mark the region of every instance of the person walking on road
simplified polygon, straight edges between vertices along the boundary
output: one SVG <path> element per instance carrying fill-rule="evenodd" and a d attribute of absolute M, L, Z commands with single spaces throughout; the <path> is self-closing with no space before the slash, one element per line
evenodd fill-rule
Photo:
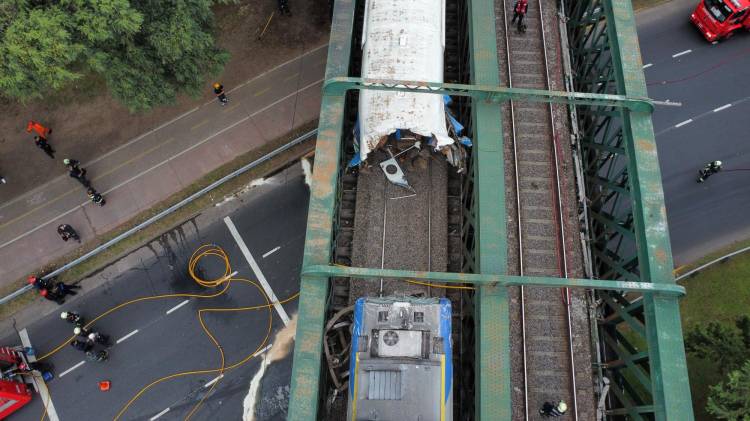
<path fill-rule="evenodd" d="M 287 16 L 291 16 L 292 14 L 289 8 L 288 4 L 288 0 L 278 0 L 278 6 L 280 13 L 281 14 Z"/>
<path fill-rule="evenodd" d="M 49 144 L 46 138 L 40 135 L 35 135 L 34 138 L 35 145 L 48 155 L 50 158 L 54 159 L 54 154 L 55 152 Z"/>
<path fill-rule="evenodd" d="M 80 237 L 73 227 L 67 224 L 62 224 L 58 226 L 57 231 L 58 235 L 62 238 L 62 240 L 67 242 L 71 238 L 80 243 L 81 243 Z"/>
<path fill-rule="evenodd" d="M 90 187 L 90 183 L 86 177 L 87 170 L 80 167 L 79 161 L 66 158 L 62 161 L 68 168 L 70 177 L 75 179 L 81 183 L 85 187 Z"/>
<path fill-rule="evenodd" d="M 92 188 L 88 188 L 87 193 L 88 196 L 92 203 L 96 204 L 102 207 L 106 204 L 106 202 L 102 195 Z"/>
<path fill-rule="evenodd" d="M 41 288 L 39 292 L 41 296 L 48 300 L 53 301 L 60 305 L 64 304 L 64 298 L 52 290 L 49 290 L 45 288 Z"/>
<path fill-rule="evenodd" d="M 219 101 L 220 105 L 224 106 L 228 103 L 228 99 L 226 96 L 223 85 L 216 81 L 213 85 L 215 95 L 216 95 Z"/>
<path fill-rule="evenodd" d="M 564 415 L 567 411 L 567 404 L 561 400 L 556 403 L 549 402 L 545 402 L 539 412 L 540 415 L 550 417 L 558 417 Z"/>
<path fill-rule="evenodd" d="M 46 139 L 52 132 L 52 129 L 46 127 L 39 123 L 32 120 L 29 120 L 27 124 L 26 130 L 28 133 L 35 132 L 40 136 Z"/>
<path fill-rule="evenodd" d="M 60 315 L 61 319 L 73 324 L 77 327 L 82 326 L 86 323 L 83 318 L 79 313 L 70 311 L 63 311 Z"/>
<path fill-rule="evenodd" d="M 527 12 L 528 8 L 528 0 L 517 0 L 514 7 L 514 15 L 511 22 L 512 24 L 516 22 L 516 19 L 518 19 L 518 29 L 521 33 L 526 31 L 521 29 L 524 28 L 523 23 L 522 23 Z"/>
<path fill-rule="evenodd" d="M 73 331 L 76 336 L 84 338 L 86 340 L 88 340 L 88 335 L 93 332 L 90 332 L 92 331 L 83 326 L 76 326 Z"/>
<path fill-rule="evenodd" d="M 67 295 L 77 295 L 77 292 L 74 290 L 80 289 L 80 286 L 75 284 L 71 285 L 66 284 L 63 282 L 56 282 L 54 289 L 54 292 L 58 294 L 60 297 L 64 297 Z"/>
<path fill-rule="evenodd" d="M 84 352 L 88 352 L 93 348 L 93 344 L 91 344 L 86 341 L 81 340 L 77 339 L 74 339 L 74 340 L 70 342 L 70 345 L 77 350 Z"/>
<path fill-rule="evenodd" d="M 698 171 L 698 175 L 697 182 L 700 183 L 704 182 L 708 178 L 712 175 L 718 172 L 722 169 L 722 162 L 717 160 L 707 163 L 703 168 Z"/>

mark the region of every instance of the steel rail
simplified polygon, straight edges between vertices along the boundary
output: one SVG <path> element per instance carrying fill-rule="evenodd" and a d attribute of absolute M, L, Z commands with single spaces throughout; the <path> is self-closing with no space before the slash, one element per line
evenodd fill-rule
<path fill-rule="evenodd" d="M 563 215 L 562 190 L 560 180 L 559 159 L 557 147 L 558 142 L 555 126 L 554 110 L 551 102 L 547 106 L 550 114 L 550 121 L 552 145 L 554 161 L 555 178 L 557 194 L 557 201 L 561 246 L 562 277 L 568 278 L 568 269 L 566 240 L 565 221 Z M 573 412 L 573 417 L 574 421 L 578 421 L 578 410 L 576 376 L 575 357 L 573 347 L 573 341 L 571 311 L 571 296 L 569 288 L 562 288 L 565 295 L 565 306 L 567 322 L 568 334 L 569 355 L 570 359 Z M 537 0 L 539 6 L 545 75 L 546 86 L 548 90 L 552 89 L 549 71 L 549 67 L 544 19 L 544 10 L 542 4 L 542 0 Z"/>
<path fill-rule="evenodd" d="M 514 108 L 514 103 L 511 98 L 509 102 L 511 133 L 510 133 L 513 155 L 515 190 L 517 212 L 516 216 L 517 224 L 518 264 L 520 276 L 524 276 L 523 243 L 520 190 L 519 181 L 518 160 L 515 117 Z M 519 288 L 519 300 L 521 320 L 522 348 L 523 385 L 524 407 L 524 419 L 529 420 L 528 399 L 528 365 L 526 349 L 527 347 L 524 291 L 524 287 L 522 284 Z M 508 34 L 507 11 L 506 0 L 503 0 L 503 20 L 505 35 L 506 52 L 507 84 L 509 88 L 513 88 L 512 77 L 510 43 Z"/>

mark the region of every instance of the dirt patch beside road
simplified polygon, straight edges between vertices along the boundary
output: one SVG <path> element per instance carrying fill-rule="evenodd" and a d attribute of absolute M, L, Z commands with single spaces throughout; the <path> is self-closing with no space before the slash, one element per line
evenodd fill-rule
<path fill-rule="evenodd" d="M 175 105 L 157 108 L 145 113 L 131 114 L 107 94 L 104 82 L 95 76 L 88 76 L 77 83 L 41 101 L 33 101 L 22 105 L 5 101 L 0 102 L 0 173 L 8 180 L 8 184 L 0 185 L 0 203 L 8 201 L 64 173 L 62 158 L 73 157 L 85 163 L 185 112 L 212 99 L 211 80 L 206 80 L 206 94 L 199 98 L 180 97 Z M 329 30 L 326 0 L 314 0 L 291 3 L 293 17 L 283 17 L 275 14 L 262 40 L 257 42 L 257 34 L 276 8 L 276 0 L 244 0 L 237 4 L 215 7 L 218 44 L 231 53 L 232 57 L 223 74 L 218 77 L 228 89 L 326 42 Z M 34 146 L 32 139 L 24 130 L 29 118 L 41 121 L 54 129 L 49 141 L 57 153 L 55 162 Z"/>

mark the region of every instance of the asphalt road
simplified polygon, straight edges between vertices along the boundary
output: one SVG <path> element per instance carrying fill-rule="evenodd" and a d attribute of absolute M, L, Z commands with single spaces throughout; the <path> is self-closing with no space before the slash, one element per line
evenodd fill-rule
<path fill-rule="evenodd" d="M 750 238 L 750 171 L 726 171 L 718 174 L 701 184 L 696 183 L 697 170 L 711 160 L 722 160 L 725 170 L 750 169 L 750 33 L 741 32 L 725 42 L 714 45 L 707 42 L 689 21 L 689 16 L 698 0 L 676 0 L 637 15 L 638 31 L 649 94 L 654 99 L 681 102 L 683 107 L 658 107 L 653 116 L 666 201 L 672 250 L 676 266 L 682 265 L 739 240 Z"/>
<path fill-rule="evenodd" d="M 203 244 L 217 244 L 225 250 L 238 277 L 257 279 L 223 218 L 229 217 L 276 295 L 282 300 L 298 292 L 307 211 L 308 189 L 297 165 L 237 198 L 231 199 L 166 233 L 100 273 L 103 281 L 61 307 L 78 311 L 90 319 L 116 305 L 138 297 L 183 292 L 205 294 L 216 291 L 198 286 L 187 274 L 187 263 L 194 250 Z M 110 348 L 110 360 L 104 363 L 88 362 L 76 367 L 84 358 L 82 353 L 67 345 L 47 360 L 54 364 L 56 377 L 49 384 L 53 403 L 60 420 L 111 420 L 140 389 L 156 379 L 182 371 L 214 369 L 220 365 L 219 353 L 200 327 L 196 311 L 201 308 L 233 308 L 265 303 L 257 288 L 235 282 L 224 295 L 210 299 L 190 298 L 187 303 L 177 308 L 186 298 L 166 298 L 129 305 L 97 322 L 94 329 L 110 334 L 113 340 L 127 338 Z M 129 407 L 122 420 L 150 420 L 167 409 L 158 419 L 183 419 L 204 395 L 206 400 L 193 419 L 240 420 L 253 376 L 259 368 L 262 359 L 253 357 L 248 363 L 226 373 L 209 396 L 206 384 L 217 377 L 217 373 L 191 375 L 168 380 L 151 388 Z M 207 313 L 203 319 L 226 353 L 228 364 L 233 364 L 255 350 L 267 332 L 269 316 L 273 317 L 273 331 L 277 332 L 284 324 L 275 309 L 254 311 Z M 255 411 L 262 420 L 284 419 L 291 373 L 290 350 L 286 358 L 268 367 L 258 389 L 260 393 Z M 26 328 L 38 355 L 53 349 L 71 334 L 72 326 L 61 320 L 57 311 Z M 42 399 L 37 395 L 31 403 L 13 416 L 13 420 L 38 420 L 44 409 Z M 224 271 L 224 263 L 208 257 L 200 266 L 206 278 L 216 278 Z M 98 391 L 98 382 L 105 379 L 112 381 L 110 392 Z M 296 300 L 282 306 L 290 316 L 296 313 Z M 3 343 L 18 343 L 18 337 L 5 339 Z"/>

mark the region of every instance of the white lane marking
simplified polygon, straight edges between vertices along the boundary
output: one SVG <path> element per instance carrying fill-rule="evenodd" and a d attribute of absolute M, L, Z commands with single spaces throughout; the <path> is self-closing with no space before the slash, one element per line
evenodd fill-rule
<path fill-rule="evenodd" d="M 261 360 L 260 366 L 258 370 L 251 380 L 249 391 L 243 401 L 243 414 L 242 421 L 255 421 L 255 416 L 254 418 L 257 396 L 260 383 L 265 373 L 266 368 L 270 363 L 270 362 L 266 355 L 261 355 L 273 346 L 270 344 L 257 352 L 256 356 L 260 356 Z"/>
<path fill-rule="evenodd" d="M 70 368 L 59 374 L 58 377 L 62 377 L 79 367 L 83 365 L 85 362 L 85 360 L 81 361 Z"/>
<path fill-rule="evenodd" d="M 673 55 L 672 54 L 672 58 L 674 58 L 687 54 L 691 53 L 693 51 L 690 49 L 680 52 Z"/>
<path fill-rule="evenodd" d="M 204 388 L 208 388 L 209 387 L 220 380 L 220 379 L 224 377 L 223 373 L 204 385 Z"/>
<path fill-rule="evenodd" d="M 125 143 L 94 159 L 83 164 L 82 167 L 86 168 L 139 141 L 151 134 L 162 129 L 191 114 L 204 106 L 215 103 L 214 98 L 209 101 L 205 102 L 201 105 L 190 110 L 146 132 L 141 134 Z M 227 93 L 231 93 L 253 82 L 258 81 L 265 76 L 283 67 L 303 58 L 320 50 L 328 47 L 328 44 L 323 44 L 308 51 L 299 56 L 288 60 L 246 81 L 227 91 Z M 39 186 L 25 194 L 0 205 L 0 210 L 5 208 L 21 200 L 25 200 L 35 192 L 44 188 L 44 186 Z M 66 180 L 68 176 L 59 176 L 52 181 Z"/>
<path fill-rule="evenodd" d="M 18 332 L 21 342 L 24 347 L 33 348 L 31 344 L 30 338 L 28 334 L 28 332 L 26 328 L 24 328 Z M 27 355 L 27 359 L 31 362 L 35 362 L 36 360 L 36 356 L 34 355 Z"/>
<path fill-rule="evenodd" d="M 646 69 L 654 65 L 652 64 L 654 63 L 649 63 L 644 65 L 643 64 L 643 69 Z"/>
<path fill-rule="evenodd" d="M 155 415 L 149 419 L 149 421 L 153 421 L 159 418 L 170 411 L 170 409 L 169 407 Z"/>
<path fill-rule="evenodd" d="M 268 345 L 257 352 L 256 356 L 264 353 L 270 349 L 272 348 L 272 344 L 270 344 Z"/>
<path fill-rule="evenodd" d="M 166 313 L 167 315 L 175 311 L 181 307 L 190 302 L 187 299 L 182 302 L 166 311 Z"/>
<path fill-rule="evenodd" d="M 119 344 L 132 336 L 138 333 L 139 331 L 140 330 L 136 329 L 135 330 L 122 337 L 116 341 L 116 344 Z"/>
<path fill-rule="evenodd" d="M 115 186 L 101 193 L 105 195 L 123 186 L 161 166 L 173 160 L 219 135 L 232 128 L 254 117 L 280 103 L 304 91 L 322 83 L 325 79 L 320 79 L 288 95 L 249 115 L 227 127 L 195 144 L 185 149 L 173 156 L 151 167 Z M 88 200 L 61 214 L 56 216 L 49 220 L 38 225 L 34 228 L 0 245 L 0 249 L 5 247 L 41 229 L 55 221 L 90 203 Z"/>
<path fill-rule="evenodd" d="M 726 109 L 731 107 L 733 105 L 730 103 L 725 105 L 724 105 L 720 107 L 714 109 L 713 112 L 718 112 Z"/>
<path fill-rule="evenodd" d="M 47 415 L 50 421 L 59 421 L 59 417 L 57 413 L 45 381 L 44 381 L 43 377 L 36 372 L 33 373 L 32 380 L 34 388 L 39 394 L 46 409 Z M 19 336 L 24 347 L 33 348 L 26 328 L 25 328 L 18 332 Z M 27 359 L 31 362 L 35 362 L 37 358 L 33 355 L 27 355 Z"/>
<path fill-rule="evenodd" d="M 266 258 L 277 251 L 282 247 L 278 246 L 273 249 L 267 252 L 262 255 L 263 258 Z"/>
<path fill-rule="evenodd" d="M 237 230 L 229 216 L 226 216 L 224 221 L 242 252 L 262 286 L 266 294 L 274 306 L 285 326 L 289 324 L 289 319 L 288 315 L 282 306 L 278 303 L 278 299 L 271 288 L 267 280 Z"/>
<path fill-rule="evenodd" d="M 677 128 L 681 127 L 690 123 L 693 122 L 693 119 L 689 119 L 675 125 L 674 127 Z"/>

